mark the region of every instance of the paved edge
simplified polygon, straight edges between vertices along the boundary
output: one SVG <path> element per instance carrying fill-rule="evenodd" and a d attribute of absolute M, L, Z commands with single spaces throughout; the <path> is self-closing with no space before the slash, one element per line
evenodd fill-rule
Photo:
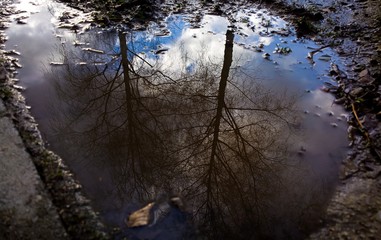
<path fill-rule="evenodd" d="M 1 99 L 0 102 L 0 198 L 0 239 L 68 239 L 68 236 L 62 224 L 56 209 L 52 202 L 48 193 L 44 188 L 42 181 L 39 176 L 29 154 L 27 153 L 23 143 L 17 131 L 14 127 L 13 123 Z M 0 74 L 5 70 L 0 70 Z"/>

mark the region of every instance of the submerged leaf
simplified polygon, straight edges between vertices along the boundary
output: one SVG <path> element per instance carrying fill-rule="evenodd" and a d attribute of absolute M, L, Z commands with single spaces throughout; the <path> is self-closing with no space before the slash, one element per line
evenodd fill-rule
<path fill-rule="evenodd" d="M 154 204 L 155 203 L 149 203 L 149 204 L 142 208 L 134 212 L 128 217 L 127 226 L 130 227 L 138 227 L 148 225 L 150 217 L 150 211 Z"/>

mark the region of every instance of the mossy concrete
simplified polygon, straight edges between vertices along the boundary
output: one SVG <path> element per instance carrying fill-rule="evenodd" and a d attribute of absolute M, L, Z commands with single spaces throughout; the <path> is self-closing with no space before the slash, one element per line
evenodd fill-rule
<path fill-rule="evenodd" d="M 17 130 L 14 127 L 12 120 L 8 114 L 2 100 L 0 100 L 0 199 L 0 239 L 69 239 L 57 213 L 56 209 L 53 205 L 38 174 L 30 156 L 27 152 Z"/>

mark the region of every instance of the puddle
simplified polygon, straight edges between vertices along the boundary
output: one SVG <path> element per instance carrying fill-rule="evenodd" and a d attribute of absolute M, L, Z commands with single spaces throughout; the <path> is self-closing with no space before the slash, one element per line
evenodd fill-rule
<path fill-rule="evenodd" d="M 341 107 L 333 104 L 334 97 L 319 89 L 326 83 L 334 84 L 328 75 L 329 62 L 341 63 L 331 50 L 326 48 L 314 55 L 314 61 L 306 58 L 309 52 L 321 47 L 306 39 L 296 39 L 293 28 L 281 19 L 263 10 L 249 9 L 236 12 L 232 17 L 234 24 L 219 16 L 205 15 L 197 28 L 189 24 L 189 15 L 171 15 L 163 23 L 153 23 L 144 31 L 125 31 L 93 29 L 80 34 L 76 29 L 53 28 L 64 7 L 60 4 L 42 1 L 34 4 L 36 8 L 23 25 L 13 23 L 7 31 L 9 38 L 7 48 L 21 52 L 20 62 L 24 67 L 19 70 L 20 84 L 27 89 L 24 93 L 49 147 L 60 155 L 73 171 L 107 225 L 122 229 L 116 238 L 126 236 L 130 239 L 173 239 L 202 237 L 224 239 L 247 239 L 252 237 L 282 239 L 287 238 L 302 239 L 317 227 L 337 182 L 339 164 L 346 154 L 346 114 Z M 128 215 L 154 201 L 148 224 L 142 227 L 128 228 Z M 29 9 L 30 1 L 21 1 L 21 5 Z M 89 26 L 87 22 L 79 19 L 81 28 Z"/>

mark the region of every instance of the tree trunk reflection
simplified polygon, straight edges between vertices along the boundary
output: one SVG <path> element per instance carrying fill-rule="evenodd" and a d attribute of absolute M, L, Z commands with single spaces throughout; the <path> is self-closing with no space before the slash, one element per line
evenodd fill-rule
<path fill-rule="evenodd" d="M 218 184 L 218 173 L 216 167 L 216 158 L 219 164 L 223 165 L 224 163 L 221 157 L 217 152 L 222 148 L 219 145 L 219 141 L 220 125 L 222 117 L 222 113 L 225 106 L 225 94 L 230 68 L 232 61 L 233 49 L 233 45 L 234 35 L 232 31 L 228 30 L 226 34 L 226 39 L 225 48 L 224 59 L 218 93 L 217 99 L 218 99 L 216 115 L 214 119 L 214 129 L 210 160 L 208 172 L 207 189 L 207 206 L 208 212 L 210 216 L 210 223 L 213 228 L 213 234 L 219 233 L 217 232 L 219 231 L 214 229 L 214 226 L 218 226 L 219 222 L 216 219 L 216 214 L 215 209 L 217 206 L 217 213 L 222 211 L 218 209 L 219 203 L 218 194 L 214 195 L 213 192 L 214 185 Z"/>
<path fill-rule="evenodd" d="M 54 124 L 59 133 L 64 133 L 64 139 L 70 137 L 75 144 L 69 145 L 72 152 L 94 164 L 99 160 L 102 171 L 109 171 L 111 182 L 108 190 L 117 192 L 123 206 L 135 201 L 140 203 L 151 200 L 161 193 L 175 194 L 185 198 L 194 220 L 204 236 L 213 239 L 246 239 L 250 237 L 266 237 L 273 236 L 268 231 L 272 219 L 276 218 L 271 204 L 282 187 L 282 175 L 286 170 L 286 163 L 293 125 L 296 121 L 294 99 L 287 95 L 275 94 L 256 84 L 255 77 L 245 77 L 232 70 L 234 33 L 229 29 L 226 34 L 224 55 L 220 65 L 201 60 L 192 74 L 185 70 L 172 76 L 169 69 L 162 69 L 134 51 L 131 40 L 127 41 L 127 33 L 118 33 L 118 43 L 107 47 L 107 42 L 99 43 L 100 47 L 117 50 L 113 58 L 105 57 L 108 62 L 104 67 L 75 65 L 73 56 L 65 52 L 71 62 L 64 68 L 52 70 L 51 75 L 64 106 L 57 111 L 57 120 Z"/>

